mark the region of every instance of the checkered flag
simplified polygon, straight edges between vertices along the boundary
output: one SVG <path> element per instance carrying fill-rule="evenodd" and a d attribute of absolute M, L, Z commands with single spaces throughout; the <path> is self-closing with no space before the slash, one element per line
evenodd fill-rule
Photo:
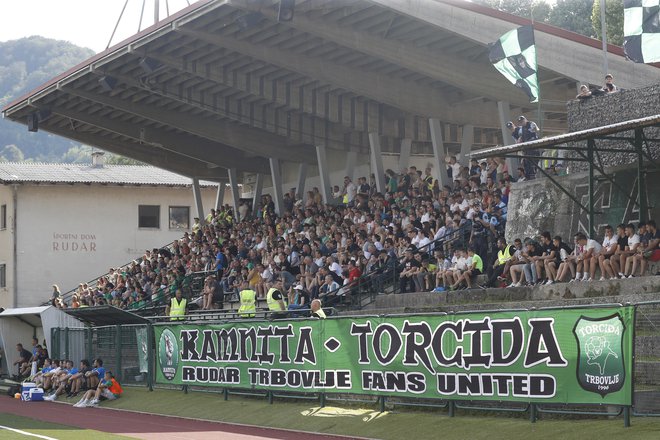
<path fill-rule="evenodd" d="M 520 88 L 529 96 L 530 102 L 538 102 L 539 90 L 537 71 L 536 51 L 534 37 L 534 31 L 532 26 L 524 26 L 504 34 L 497 42 L 489 45 L 490 49 L 489 58 L 494 67 L 498 70 L 513 84 Z"/>
<path fill-rule="evenodd" d="M 651 63 L 660 61 L 660 0 L 624 0 L 624 49 L 626 57 L 631 60 L 638 63 Z"/>

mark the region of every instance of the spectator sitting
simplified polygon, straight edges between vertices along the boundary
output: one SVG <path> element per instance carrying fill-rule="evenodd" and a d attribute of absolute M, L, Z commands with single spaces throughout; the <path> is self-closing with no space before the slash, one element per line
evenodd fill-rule
<path fill-rule="evenodd" d="M 96 390 L 92 389 L 88 390 L 80 401 L 73 406 L 76 407 L 97 406 L 101 400 L 115 400 L 120 397 L 123 392 L 123 390 L 110 371 L 105 371 L 103 380 L 97 386 Z"/>

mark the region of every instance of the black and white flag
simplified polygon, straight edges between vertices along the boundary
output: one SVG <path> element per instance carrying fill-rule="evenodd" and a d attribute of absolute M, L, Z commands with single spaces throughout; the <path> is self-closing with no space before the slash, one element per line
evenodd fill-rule
<path fill-rule="evenodd" d="M 524 26 L 506 33 L 496 42 L 491 44 L 489 56 L 491 63 L 513 84 L 522 89 L 529 96 L 530 102 L 537 102 L 539 95 L 539 87 L 537 75 L 537 70 L 536 51 L 534 37 L 534 31 L 532 26 Z"/>
<path fill-rule="evenodd" d="M 626 57 L 635 62 L 640 63 L 647 63 L 660 62 L 660 0 L 624 0 L 624 49 Z"/>

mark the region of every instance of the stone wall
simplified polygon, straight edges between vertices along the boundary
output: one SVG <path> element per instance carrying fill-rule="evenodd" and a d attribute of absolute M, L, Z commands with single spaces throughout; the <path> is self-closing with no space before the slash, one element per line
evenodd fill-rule
<path fill-rule="evenodd" d="M 660 114 L 660 70 L 659 68 L 658 84 L 644 88 L 629 90 L 624 90 L 613 94 L 582 100 L 571 101 L 567 104 L 569 132 L 572 132 Z M 601 159 L 606 166 L 615 166 L 629 164 L 636 162 L 638 157 L 634 154 L 618 153 L 601 153 Z M 629 142 L 619 141 L 597 140 L 597 146 L 624 148 L 628 149 L 632 152 L 634 148 Z M 660 142 L 649 142 L 648 147 L 653 158 L 660 159 Z M 660 140 L 660 127 L 645 129 L 646 138 Z M 574 162 L 568 165 L 573 172 L 587 170 L 587 164 Z M 617 134 L 633 137 L 634 131 Z"/>
<path fill-rule="evenodd" d="M 569 240 L 577 231 L 588 232 L 588 213 L 584 212 L 565 194 L 548 179 L 541 178 L 513 184 L 509 202 L 506 234 L 507 240 L 537 236 L 545 230 Z M 637 197 L 637 171 L 635 167 L 628 166 L 606 169 L 608 173 L 623 190 L 623 192 L 602 177 L 595 182 L 595 220 L 598 227 L 597 239 L 602 239 L 603 227 L 608 224 L 615 226 L 620 223 L 639 222 L 639 210 L 626 196 Z M 584 205 L 588 207 L 588 173 L 581 172 L 560 177 L 562 185 Z M 660 221 L 660 194 L 657 190 L 657 186 L 660 181 L 660 167 L 648 171 L 646 175 L 647 198 L 650 211 L 650 217 Z"/>

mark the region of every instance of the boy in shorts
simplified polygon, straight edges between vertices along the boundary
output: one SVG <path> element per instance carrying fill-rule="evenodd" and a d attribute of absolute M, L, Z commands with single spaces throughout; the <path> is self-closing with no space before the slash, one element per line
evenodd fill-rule
<path fill-rule="evenodd" d="M 80 407 L 95 406 L 99 404 L 101 400 L 115 400 L 120 397 L 123 392 L 123 390 L 110 371 L 106 371 L 103 379 L 99 384 L 96 390 L 88 390 L 80 401 L 73 406 L 76 407 Z"/>

